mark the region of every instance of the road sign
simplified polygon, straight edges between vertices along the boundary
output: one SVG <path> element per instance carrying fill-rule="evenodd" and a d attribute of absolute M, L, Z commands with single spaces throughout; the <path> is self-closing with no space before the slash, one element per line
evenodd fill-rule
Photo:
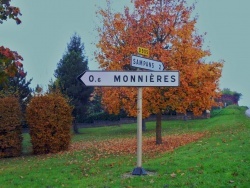
<path fill-rule="evenodd" d="M 118 86 L 145 87 L 162 86 L 171 86 L 176 87 L 174 86 L 179 86 L 179 72 L 177 71 L 153 71 L 155 72 L 149 71 L 96 71 L 86 71 L 77 78 L 87 86 L 109 86 L 107 87 Z"/>
<path fill-rule="evenodd" d="M 133 55 L 132 54 L 131 61 L 130 65 L 134 67 L 141 68 L 149 70 L 158 71 L 163 71 L 164 69 L 163 63 L 161 62 L 150 59 L 148 59 L 146 58 Z"/>
<path fill-rule="evenodd" d="M 145 56 L 149 56 L 149 49 L 140 47 L 139 47 L 137 49 L 138 54 L 145 55 Z"/>

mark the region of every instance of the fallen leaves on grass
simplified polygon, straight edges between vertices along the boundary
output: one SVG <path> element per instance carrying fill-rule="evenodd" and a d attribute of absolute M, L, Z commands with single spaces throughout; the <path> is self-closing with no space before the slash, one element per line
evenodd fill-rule
<path fill-rule="evenodd" d="M 136 152 L 137 146 L 137 142 L 136 138 L 118 138 L 114 139 L 110 139 L 101 141 L 78 142 L 71 144 L 69 151 L 71 152 L 83 150 L 88 150 L 93 152 L 97 155 L 102 154 L 112 154 L 116 155 L 127 154 L 135 154 Z M 173 151 L 176 147 L 182 146 L 188 143 L 196 141 L 202 137 L 205 136 L 205 133 L 193 133 L 191 134 L 186 134 L 176 135 L 164 136 L 163 139 L 163 144 L 159 145 L 155 145 L 155 137 L 151 137 L 143 138 L 143 140 L 142 149 L 144 154 L 154 155 L 155 154 L 169 151 Z"/>
<path fill-rule="evenodd" d="M 174 174 L 173 172 L 170 176 L 173 178 L 177 177 L 176 176 L 175 172 Z"/>

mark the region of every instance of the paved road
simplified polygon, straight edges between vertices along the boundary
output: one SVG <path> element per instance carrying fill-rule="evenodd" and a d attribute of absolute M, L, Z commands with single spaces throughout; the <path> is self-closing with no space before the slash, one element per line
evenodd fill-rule
<path fill-rule="evenodd" d="M 250 109 L 249 109 L 248 110 L 247 109 L 245 113 L 246 115 L 246 116 L 250 117 Z"/>

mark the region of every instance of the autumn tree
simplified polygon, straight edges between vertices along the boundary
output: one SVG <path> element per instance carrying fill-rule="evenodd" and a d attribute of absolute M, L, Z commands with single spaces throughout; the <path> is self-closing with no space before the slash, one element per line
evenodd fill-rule
<path fill-rule="evenodd" d="M 58 64 L 54 74 L 56 78 L 55 85 L 50 88 L 57 87 L 55 86 L 59 87 L 60 91 L 70 99 L 70 103 L 74 106 L 73 115 L 78 122 L 83 120 L 86 115 L 90 94 L 93 92 L 93 88 L 83 86 L 76 78 L 83 72 L 89 69 L 88 66 L 88 60 L 85 55 L 85 51 L 84 45 L 81 41 L 81 37 L 76 34 L 74 34 L 71 38 L 70 42 L 67 46 L 67 50 Z"/>
<path fill-rule="evenodd" d="M 0 84 L 4 84 L 8 81 L 8 77 L 14 77 L 17 72 L 19 65 L 21 65 L 20 61 L 23 60 L 21 56 L 16 52 L 11 50 L 10 49 L 3 46 L 0 46 Z M 0 24 L 4 23 L 2 22 L 8 19 L 14 19 L 18 25 L 19 24 L 21 23 L 21 19 L 20 21 L 19 17 L 21 14 L 21 13 L 18 7 L 11 6 L 10 3 L 11 0 L 0 0 Z"/>
<path fill-rule="evenodd" d="M 228 105 L 238 105 L 238 103 L 240 99 L 242 96 L 242 94 L 235 91 L 232 91 L 228 88 L 224 88 L 222 91 L 221 99 L 220 99 L 223 104 L 227 106 Z"/>
<path fill-rule="evenodd" d="M 162 62 L 166 70 L 178 70 L 180 73 L 180 86 L 175 88 L 171 87 L 159 87 L 143 88 L 143 117 L 146 117 L 153 113 L 157 114 L 156 127 L 156 144 L 162 144 L 161 129 L 161 115 L 163 110 L 170 109 L 185 114 L 187 110 L 193 111 L 195 115 L 201 114 L 204 110 L 209 109 L 216 104 L 214 99 L 218 97 L 219 91 L 218 84 L 223 64 L 220 62 L 212 62 L 206 63 L 204 57 L 210 56 L 210 51 L 202 49 L 204 35 L 198 34 L 195 28 L 197 17 L 193 18 L 191 14 L 194 9 L 194 5 L 188 6 L 185 0 L 164 0 L 133 0 L 134 6 L 133 12 L 127 7 L 124 8 L 124 13 L 115 13 L 111 11 L 110 4 L 107 9 L 101 9 L 99 13 L 103 19 L 102 21 L 103 25 L 99 29 L 100 42 L 96 46 L 100 49 L 96 53 L 96 57 L 102 70 L 115 70 L 119 71 L 124 70 L 134 70 L 130 65 L 131 54 L 137 54 L 137 47 L 141 47 L 148 48 L 150 52 L 150 59 L 154 59 Z M 125 110 L 130 116 L 136 116 L 137 112 L 136 104 L 137 92 L 137 88 L 124 88 L 126 87 L 113 88 L 106 87 L 98 89 L 102 94 L 102 102 L 110 113 L 119 113 L 120 109 Z"/>
<path fill-rule="evenodd" d="M 11 0 L 0 0 L 0 24 L 2 24 L 4 20 L 11 19 L 15 20 L 17 24 L 20 24 L 21 23 L 21 19 L 20 21 L 19 17 L 21 14 L 20 9 L 17 7 L 11 6 L 10 3 Z"/>
<path fill-rule="evenodd" d="M 27 72 L 24 71 L 23 64 L 19 62 L 15 64 L 17 69 L 17 71 L 13 77 L 11 76 L 7 77 L 7 79 L 5 83 L 0 84 L 0 92 L 4 93 L 18 96 L 20 105 L 23 113 L 25 112 L 25 109 L 27 104 L 31 97 L 32 90 L 29 85 L 31 84 L 32 79 L 28 80 L 26 80 Z"/>
<path fill-rule="evenodd" d="M 22 64 L 21 62 L 23 59 L 17 52 L 13 51 L 8 48 L 3 47 L 5 46 L 0 46 L 0 85 L 5 85 L 8 83 L 9 79 L 9 77 L 15 77 L 19 70 L 22 66 Z M 20 72 L 18 73 L 22 74 L 22 72 Z"/>

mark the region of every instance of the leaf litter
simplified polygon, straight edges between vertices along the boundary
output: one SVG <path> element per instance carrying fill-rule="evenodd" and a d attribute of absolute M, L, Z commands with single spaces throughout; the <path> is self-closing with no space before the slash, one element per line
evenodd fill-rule
<path fill-rule="evenodd" d="M 110 139 L 99 141 L 82 141 L 74 143 L 71 144 L 68 152 L 80 151 L 83 150 L 94 153 L 97 155 L 104 155 L 102 154 L 109 155 L 117 155 L 136 154 L 137 146 L 137 139 L 135 138 L 112 138 L 114 139 Z M 205 136 L 206 134 L 205 132 L 201 132 L 199 133 L 190 133 L 186 134 L 170 135 L 164 136 L 162 137 L 163 143 L 159 145 L 156 145 L 155 137 L 147 137 L 143 138 L 142 146 L 142 150 L 144 154 L 154 155 L 157 154 L 172 151 L 176 148 L 198 140 Z"/>

